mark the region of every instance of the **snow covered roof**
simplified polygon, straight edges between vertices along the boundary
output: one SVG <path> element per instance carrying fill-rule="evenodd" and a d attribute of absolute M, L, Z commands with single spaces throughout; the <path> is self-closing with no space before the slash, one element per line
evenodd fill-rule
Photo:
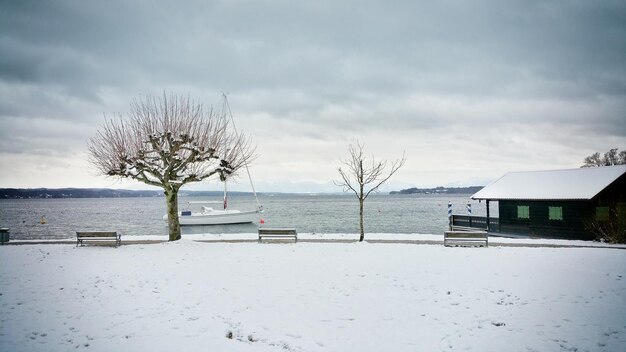
<path fill-rule="evenodd" d="M 474 199 L 487 199 L 491 200 L 506 199 L 533 200 L 590 200 L 613 182 L 626 173 L 626 164 L 617 166 L 612 166 L 559 170 L 546 171 L 510 172 L 485 187 L 470 198 Z"/>

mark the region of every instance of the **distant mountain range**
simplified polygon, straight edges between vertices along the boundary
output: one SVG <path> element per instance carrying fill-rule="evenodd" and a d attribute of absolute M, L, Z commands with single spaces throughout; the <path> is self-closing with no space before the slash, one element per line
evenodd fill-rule
<path fill-rule="evenodd" d="M 28 189 L 14 188 L 0 188 L 0 199 L 43 199 L 50 198 L 54 199 L 63 198 L 118 198 L 141 197 L 163 197 L 163 191 L 159 190 L 136 190 L 116 189 L 94 188 L 61 188 L 57 189 L 41 188 Z M 390 195 L 401 194 L 473 194 L 483 188 L 482 186 L 473 186 L 471 187 L 447 187 L 425 188 L 412 188 L 389 192 Z M 223 191 L 180 191 L 179 195 L 184 196 L 221 196 Z M 229 195 L 251 195 L 251 192 L 229 192 Z"/>
<path fill-rule="evenodd" d="M 113 189 L 71 188 L 50 189 L 46 188 L 27 189 L 5 188 L 0 188 L 0 199 L 34 199 L 57 198 L 111 198 L 134 197 L 163 197 L 163 191 L 157 190 L 135 190 Z M 223 192 L 217 191 L 181 191 L 179 195 L 210 196 L 218 196 L 223 194 Z M 230 195 L 247 194 L 244 192 L 229 192 Z"/>
<path fill-rule="evenodd" d="M 388 194 L 392 195 L 397 194 L 474 194 L 480 190 L 485 186 L 471 186 L 469 187 L 447 187 L 425 188 L 414 188 L 404 189 L 400 191 L 393 191 Z"/>

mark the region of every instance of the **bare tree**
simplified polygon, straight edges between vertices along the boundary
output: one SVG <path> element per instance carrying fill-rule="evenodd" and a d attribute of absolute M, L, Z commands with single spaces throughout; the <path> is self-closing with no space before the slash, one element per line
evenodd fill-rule
<path fill-rule="evenodd" d="M 581 167 L 596 167 L 603 166 L 602 160 L 599 152 L 597 152 L 589 156 L 584 159 L 584 165 Z"/>
<path fill-rule="evenodd" d="M 178 193 L 181 187 L 188 183 L 201 181 L 218 174 L 222 181 L 235 172 L 253 158 L 253 149 L 245 136 L 236 134 L 229 126 L 225 112 L 216 113 L 187 97 L 164 93 L 160 98 L 149 96 L 142 100 L 133 100 L 129 114 L 124 119 L 120 114 L 115 118 L 107 119 L 98 134 L 89 141 L 89 160 L 103 175 L 134 179 L 150 185 L 163 188 L 166 197 L 169 233 L 169 240 L 173 241 L 181 238 L 178 214 Z"/>
<path fill-rule="evenodd" d="M 619 164 L 618 153 L 617 154 L 618 149 L 617 148 L 613 148 L 606 152 L 603 159 L 606 166 L 618 165 Z"/>
<path fill-rule="evenodd" d="M 582 167 L 596 167 L 605 166 L 622 165 L 626 165 L 626 149 L 618 153 L 618 148 L 613 148 L 608 151 L 601 157 L 600 153 L 597 152 L 589 156 L 584 159 L 584 163 Z"/>
<path fill-rule="evenodd" d="M 371 193 L 375 191 L 406 163 L 406 159 L 404 153 L 401 159 L 396 160 L 389 165 L 389 172 L 385 172 L 389 163 L 385 160 L 381 161 L 376 161 L 372 156 L 371 160 L 365 160 L 364 153 L 364 146 L 357 141 L 356 147 L 349 145 L 349 158 L 341 161 L 345 168 L 339 167 L 338 171 L 341 177 L 341 181 L 334 181 L 335 185 L 343 187 L 344 192 L 351 191 L 355 194 L 359 201 L 360 241 L 364 241 L 364 202 Z"/>

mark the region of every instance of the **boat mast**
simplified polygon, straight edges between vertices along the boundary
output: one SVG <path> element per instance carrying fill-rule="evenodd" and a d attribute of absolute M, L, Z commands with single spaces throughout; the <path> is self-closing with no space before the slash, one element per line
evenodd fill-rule
<path fill-rule="evenodd" d="M 257 208 L 260 212 L 262 209 L 262 207 L 259 202 L 251 176 L 247 163 L 248 162 L 244 162 L 244 164 L 251 186 L 257 205 Z M 222 94 L 224 98 L 225 105 L 227 109 L 236 135 L 239 135 L 236 127 L 230 106 L 227 97 L 226 93 L 222 92 Z M 241 146 L 242 145 L 239 145 L 240 151 L 243 155 L 243 150 Z M 225 200 L 225 204 L 226 206 L 226 202 Z"/>

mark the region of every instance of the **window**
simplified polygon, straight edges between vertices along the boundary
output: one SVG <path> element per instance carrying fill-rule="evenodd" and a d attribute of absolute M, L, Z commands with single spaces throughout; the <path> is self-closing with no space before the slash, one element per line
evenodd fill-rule
<path fill-rule="evenodd" d="M 596 207 L 596 220 L 599 221 L 605 221 L 609 220 L 609 207 Z"/>
<path fill-rule="evenodd" d="M 563 211 L 562 207 L 558 206 L 550 206 L 549 208 L 548 206 L 549 214 L 549 220 L 563 220 Z"/>
<path fill-rule="evenodd" d="M 529 219 L 529 206 L 517 206 L 517 218 L 520 219 Z"/>

